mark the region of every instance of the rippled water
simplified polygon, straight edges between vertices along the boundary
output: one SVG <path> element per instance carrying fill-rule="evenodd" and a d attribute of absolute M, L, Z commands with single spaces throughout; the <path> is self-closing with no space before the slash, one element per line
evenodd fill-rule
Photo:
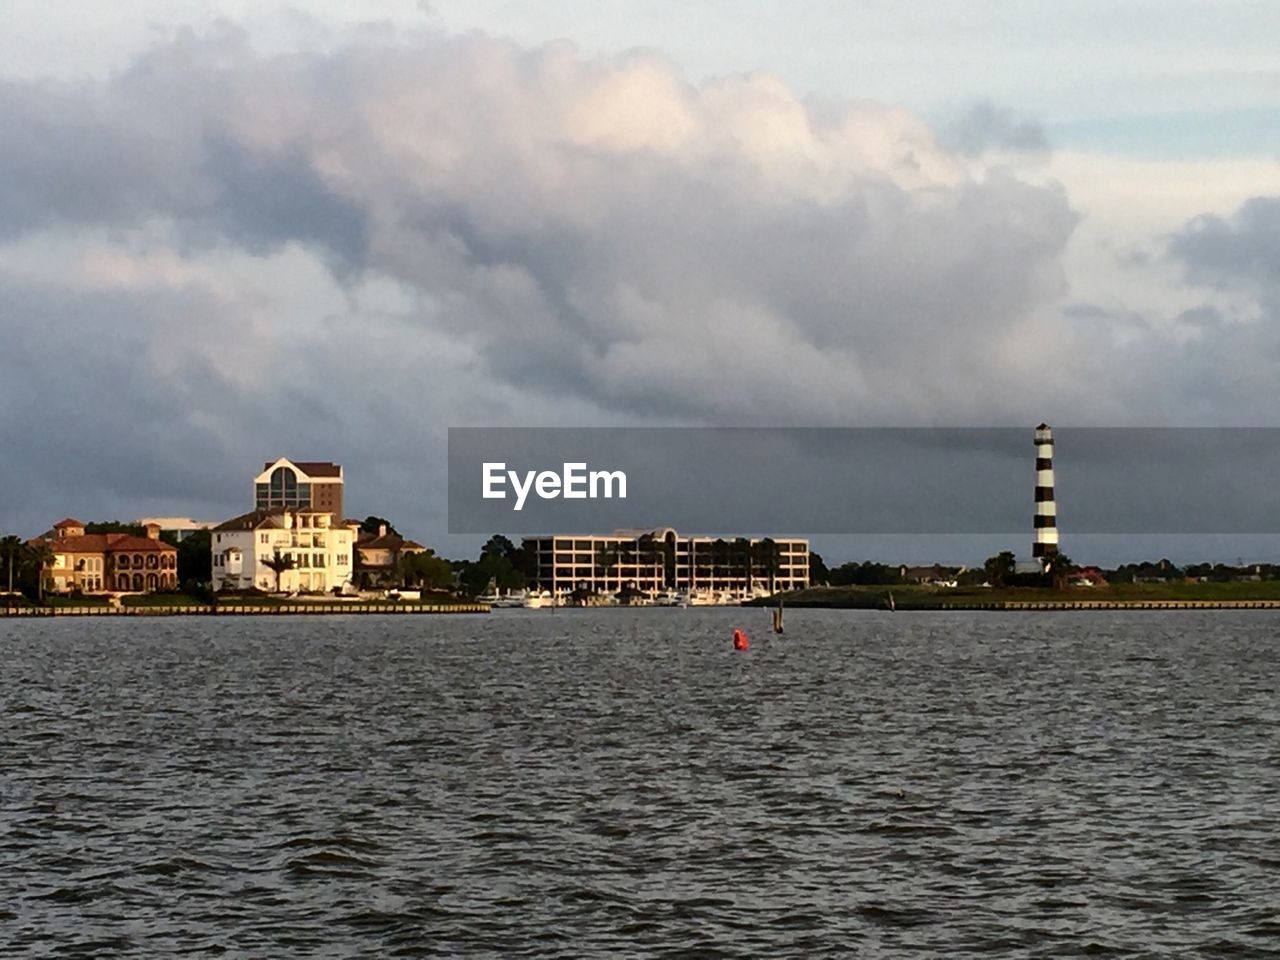
<path fill-rule="evenodd" d="M 501 611 L 487 617 L 0 622 L 0 953 L 19 956 L 408 956 L 587 957 L 1264 955 L 1280 947 L 1280 715 L 1276 693 L 1280 618 L 1270 612 L 1011 614 L 789 611 L 787 637 L 766 636 L 767 610 Z M 730 651 L 730 629 L 740 623 L 753 634 L 748 653 Z"/>

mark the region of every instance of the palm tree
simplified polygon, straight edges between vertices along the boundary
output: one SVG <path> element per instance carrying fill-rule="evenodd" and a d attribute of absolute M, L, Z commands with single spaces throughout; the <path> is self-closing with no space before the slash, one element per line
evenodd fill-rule
<path fill-rule="evenodd" d="M 658 541 L 662 560 L 663 572 L 663 581 L 664 587 L 674 587 L 676 580 L 676 550 L 674 542 L 664 538 Z"/>
<path fill-rule="evenodd" d="M 716 586 L 716 572 L 720 570 L 721 574 L 728 563 L 731 548 L 729 543 L 722 538 L 717 538 L 711 545 L 710 554 L 711 566 L 710 574 L 711 578 L 710 589 L 715 592 Z"/>
<path fill-rule="evenodd" d="M 280 578 L 282 573 L 295 568 L 296 563 L 292 555 L 282 555 L 279 550 L 276 550 L 273 557 L 262 561 L 264 566 L 273 571 L 275 575 L 276 588 L 275 592 L 280 593 Z"/>
<path fill-rule="evenodd" d="M 752 546 L 752 558 L 754 562 L 764 569 L 768 579 L 768 587 L 770 595 L 775 594 L 776 576 L 781 560 L 781 547 L 771 538 L 766 537 Z"/>
<path fill-rule="evenodd" d="M 45 584 L 44 569 L 55 561 L 54 553 L 50 545 L 43 541 L 35 541 L 26 545 L 25 551 L 26 555 L 24 565 L 32 566 L 35 570 L 37 585 L 37 595 L 40 602 L 44 599 Z"/>
<path fill-rule="evenodd" d="M 617 548 L 602 544 L 597 550 L 595 560 L 597 570 L 604 577 L 605 585 L 605 591 L 608 592 L 608 577 L 609 571 L 616 567 L 619 561 L 619 552 Z"/>
<path fill-rule="evenodd" d="M 741 577 L 744 593 L 749 594 L 751 590 L 752 574 L 752 545 L 749 539 L 742 537 L 737 537 L 732 541 L 729 554 L 732 573 Z"/>
<path fill-rule="evenodd" d="M 1075 565 L 1073 561 L 1066 555 L 1060 552 L 1054 552 L 1047 557 L 1045 563 L 1045 570 L 1049 575 L 1055 588 L 1060 589 L 1064 587 Z"/>
<path fill-rule="evenodd" d="M 665 556 L 668 545 L 665 541 L 655 539 L 651 533 L 646 533 L 639 538 L 636 543 L 636 549 L 639 561 L 649 567 L 649 577 L 654 581 L 666 586 L 666 571 Z"/>
<path fill-rule="evenodd" d="M 0 539 L 0 553 L 7 557 L 7 562 L 6 566 L 8 583 L 7 592 L 12 595 L 15 570 L 18 559 L 23 549 L 23 542 L 17 535 L 8 535 Z"/>

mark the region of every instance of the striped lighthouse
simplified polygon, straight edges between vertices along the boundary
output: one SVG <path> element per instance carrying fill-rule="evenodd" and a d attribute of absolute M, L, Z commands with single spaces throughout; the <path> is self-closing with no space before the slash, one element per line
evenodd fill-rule
<path fill-rule="evenodd" d="M 1051 428 L 1044 422 L 1035 429 L 1034 441 L 1036 453 L 1035 468 L 1036 473 L 1034 531 L 1032 558 L 1044 558 L 1058 552 L 1058 535 L 1054 486 L 1053 453 L 1054 444 Z"/>

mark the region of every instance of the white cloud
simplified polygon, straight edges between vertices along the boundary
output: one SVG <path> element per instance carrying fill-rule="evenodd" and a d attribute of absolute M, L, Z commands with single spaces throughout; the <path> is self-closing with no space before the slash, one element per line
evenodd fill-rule
<path fill-rule="evenodd" d="M 1040 418 L 1232 418 L 1244 389 L 1225 381 L 1226 350 L 1250 356 L 1241 369 L 1258 397 L 1276 398 L 1268 319 L 1206 350 L 1204 305 L 1232 317 L 1229 294 L 1191 286 L 1164 248 L 1186 220 L 1272 189 L 1268 164 L 1166 166 L 1059 154 L 1038 168 L 955 155 L 907 110 L 866 101 L 803 98 L 770 74 L 752 73 L 696 83 L 655 53 L 586 58 L 564 43 L 533 49 L 476 35 L 342 33 L 342 40 L 280 56 L 258 53 L 243 32 L 225 27 L 160 43 L 115 78 L 74 86 L 22 81 L 0 85 L 0 124 L 26 134 L 0 143 L 0 233 L 23 258 L 0 278 L 14 293 L 0 328 L 18 347 L 0 359 L 9 399 L 28 397 L 40 380 L 32 358 L 58 345 L 75 365 L 104 373 L 58 380 L 57 416 L 83 419 L 61 446 L 88 441 L 162 402 L 164 436 L 182 453 L 245 463 L 284 451 L 381 465 L 382 493 L 409 509 L 416 497 L 387 489 L 439 442 L 443 425 L 468 422 L 1007 423 Z M 118 448 L 120 489 L 128 489 L 127 460 L 151 446 L 142 438 Z M 175 471 L 195 492 L 214 490 L 210 479 Z M 36 461 L 57 470 L 59 444 L 48 444 Z"/>

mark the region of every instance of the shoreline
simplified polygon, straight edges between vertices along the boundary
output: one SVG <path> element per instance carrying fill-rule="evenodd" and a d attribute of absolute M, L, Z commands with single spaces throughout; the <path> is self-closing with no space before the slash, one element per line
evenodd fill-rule
<path fill-rule="evenodd" d="M 45 617 L 68 616 L 79 617 L 162 616 L 290 616 L 355 614 L 360 615 L 382 614 L 405 615 L 485 614 L 491 610 L 488 604 L 468 603 L 435 604 L 399 603 L 330 604 L 321 603 L 307 604 L 246 604 L 140 605 L 115 607 L 103 605 L 30 606 L 0 607 L 0 617 Z"/>
<path fill-rule="evenodd" d="M 438 605 L 377 603 L 356 605 L 168 605 L 113 607 L 98 605 L 41 607 L 0 607 L 0 618 L 98 617 L 166 617 L 401 615 L 489 614 L 493 608 L 486 604 L 461 603 Z M 959 600 L 948 602 L 899 604 L 896 612 L 1030 612 L 1099 611 L 1280 610 L 1280 599 L 1109 599 L 1105 600 L 1008 600 L 986 602 Z M 809 601 L 789 603 L 793 609 L 823 609 L 891 612 L 881 603 L 862 603 Z M 755 602 L 737 606 L 725 605 L 714 609 L 773 608 L 773 604 Z M 646 607 L 620 606 L 616 609 L 650 609 Z M 610 606 L 589 609 L 615 609 Z"/>

